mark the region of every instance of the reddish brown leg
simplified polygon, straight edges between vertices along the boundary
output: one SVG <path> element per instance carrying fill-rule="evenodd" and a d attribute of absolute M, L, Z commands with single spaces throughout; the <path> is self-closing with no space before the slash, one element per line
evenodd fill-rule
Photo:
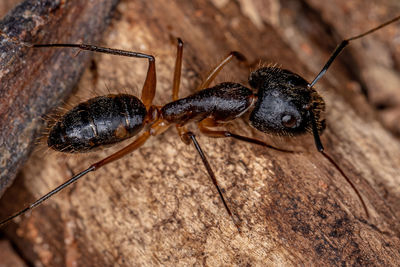
<path fill-rule="evenodd" d="M 204 134 L 209 137 L 216 138 L 226 138 L 230 137 L 238 140 L 246 142 L 263 146 L 272 149 L 279 151 L 284 152 L 294 153 L 294 151 L 287 150 L 279 148 L 277 148 L 264 142 L 260 140 L 243 136 L 235 134 L 231 132 L 223 130 L 221 131 L 210 129 L 210 128 L 223 126 L 221 125 L 216 122 L 211 118 L 207 118 L 198 123 L 198 127 L 200 131 Z"/>
<path fill-rule="evenodd" d="M 134 151 L 144 144 L 150 136 L 155 136 L 160 134 L 167 130 L 170 126 L 170 124 L 166 123 L 164 120 L 160 119 L 153 123 L 151 127 L 151 128 L 139 136 L 135 141 L 118 151 L 102 160 L 97 162 L 98 163 L 91 164 L 93 165 L 89 168 L 94 167 L 94 171 L 105 165 L 112 162 L 117 160 L 130 153 Z"/>
<path fill-rule="evenodd" d="M 183 44 L 182 40 L 178 37 L 177 51 L 177 55 L 176 59 L 175 66 L 173 81 L 173 85 L 172 100 L 175 101 L 179 99 L 179 94 L 180 82 L 182 65 L 183 49 Z M 180 126 L 176 125 L 176 128 L 181 139 L 185 144 L 189 145 L 191 141 L 187 136 L 188 131 L 185 126 Z"/>
<path fill-rule="evenodd" d="M 244 55 L 243 56 L 240 52 L 234 51 L 232 51 L 213 69 L 210 72 L 207 77 L 203 82 L 197 89 L 198 91 L 209 87 L 210 84 L 227 63 L 228 63 L 234 58 L 235 58 L 240 61 L 244 62 L 248 62 L 247 61 Z"/>
<path fill-rule="evenodd" d="M 98 162 L 91 165 L 90 167 L 74 176 L 59 186 L 37 200 L 31 204 L 26 208 L 20 211 L 6 219 L 0 222 L 0 226 L 23 214 L 32 209 L 36 207 L 46 200 L 52 196 L 78 180 L 88 173 L 94 171 L 107 164 L 118 159 L 131 152 L 135 150 L 145 143 L 145 142 L 150 136 L 149 132 L 145 132 L 137 139 L 132 143 L 126 147 L 117 152 Z"/>
<path fill-rule="evenodd" d="M 176 59 L 175 66 L 173 81 L 173 89 L 172 100 L 174 101 L 179 99 L 179 92 L 181 73 L 182 64 L 183 50 L 183 43 L 181 39 L 179 38 L 178 37 L 177 51 L 177 55 Z"/>
<path fill-rule="evenodd" d="M 150 57 L 152 58 L 149 58 L 149 65 L 147 73 L 146 78 L 142 91 L 141 99 L 145 106 L 148 111 L 150 107 L 154 98 L 156 90 L 156 76 L 155 61 L 154 57 Z"/>
<path fill-rule="evenodd" d="M 117 160 L 130 153 L 137 149 L 145 143 L 150 136 L 150 132 L 146 131 L 141 135 L 133 142 L 120 150 L 109 156 L 93 164 L 90 168 L 93 167 L 95 168 L 92 170 L 96 170 L 105 165 L 112 162 Z"/>
<path fill-rule="evenodd" d="M 148 139 L 151 136 L 157 135 L 167 130 L 170 125 L 166 123 L 162 120 L 159 120 L 154 123 L 150 129 L 138 137 L 135 141 L 118 151 L 102 160 L 95 163 L 85 170 L 77 174 L 59 186 L 37 200 L 31 204 L 26 208 L 20 211 L 15 214 L 0 222 L 0 226 L 36 207 L 46 200 L 52 196 L 78 180 L 88 173 L 97 170 L 105 165 L 117 160 L 141 147 Z"/>
<path fill-rule="evenodd" d="M 84 50 L 96 52 L 116 55 L 123 56 L 141 58 L 147 58 L 149 62 L 149 65 L 145 82 L 142 90 L 142 94 L 141 99 L 144 104 L 148 110 L 152 103 L 153 99 L 155 95 L 156 87 L 156 77 L 155 60 L 153 56 L 146 54 L 137 52 L 114 49 L 103 47 L 99 47 L 94 45 L 84 44 L 37 44 L 33 45 L 34 48 L 51 47 L 68 47 L 77 48 L 81 50 Z"/>

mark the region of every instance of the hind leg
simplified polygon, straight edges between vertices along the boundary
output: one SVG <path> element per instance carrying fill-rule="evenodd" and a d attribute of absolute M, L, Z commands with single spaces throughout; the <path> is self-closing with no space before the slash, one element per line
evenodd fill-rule
<path fill-rule="evenodd" d="M 66 47 L 77 48 L 81 50 L 103 53 L 121 56 L 141 58 L 145 58 L 149 60 L 149 65 L 145 81 L 143 86 L 142 91 L 141 99 L 145 106 L 148 111 L 155 96 L 156 88 L 156 79 L 155 58 L 151 55 L 146 54 L 138 52 L 122 50 L 103 47 L 99 47 L 94 45 L 84 44 L 36 44 L 31 47 L 37 48 L 50 47 Z"/>

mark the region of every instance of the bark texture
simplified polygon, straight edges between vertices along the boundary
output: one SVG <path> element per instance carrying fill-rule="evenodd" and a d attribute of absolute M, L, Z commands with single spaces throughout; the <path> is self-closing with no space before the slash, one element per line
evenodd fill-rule
<path fill-rule="evenodd" d="M 396 115 L 397 104 L 383 105 L 373 97 L 398 92 L 399 43 L 400 29 L 399 23 L 353 44 L 343 53 L 316 87 L 327 102 L 327 128 L 322 138 L 325 148 L 355 184 L 366 201 L 370 214 L 367 218 L 355 193 L 336 169 L 315 150 L 311 135 L 291 140 L 264 136 L 249 128 L 244 120 L 239 120 L 228 126 L 235 132 L 257 137 L 280 146 L 304 152 L 296 154 L 281 153 L 231 140 L 212 140 L 198 135 L 231 208 L 240 219 L 243 233 L 239 234 L 226 212 L 193 147 L 184 145 L 173 129 L 149 141 L 136 152 L 91 174 L 36 209 L 29 215 L 14 221 L 3 230 L 29 261 L 46 266 L 141 266 L 167 265 L 172 266 L 198 266 L 345 265 L 398 266 L 400 262 L 400 204 L 400 141 L 395 137 L 397 125 L 386 118 L 388 108 Z M 180 96 L 192 93 L 211 67 L 232 50 L 242 51 L 252 63 L 277 64 L 312 80 L 341 39 L 360 33 L 399 14 L 400 8 L 397 1 L 381 1 L 375 7 L 361 0 L 345 1 L 337 0 L 325 5 L 313 0 L 227 1 L 193 1 L 173 0 L 169 1 L 122 1 L 117 8 L 118 13 L 102 44 L 106 46 L 155 54 L 158 78 L 155 105 L 170 102 L 173 67 L 175 60 L 175 36 L 185 41 L 183 70 Z M 0 214 L 3 218 L 44 194 L 77 172 L 119 148 L 113 148 L 91 154 L 68 156 L 52 153 L 35 153 L 26 164 L 15 183 L 2 198 Z M 109 92 L 129 92 L 139 96 L 147 68 L 146 60 L 95 54 L 92 67 L 86 71 L 79 83 L 78 99 L 82 100 Z M 246 83 L 249 70 L 232 62 L 219 76 L 218 81 L 237 81 Z M 75 96 L 68 101 L 72 105 L 78 101 Z M 190 128 L 198 134 L 194 125 Z"/>
<path fill-rule="evenodd" d="M 109 21 L 111 12 L 117 1 L 113 0 L 105 0 L 96 2 L 42 1 L 24 1 L 7 14 L 0 23 L 0 51 L 1 55 L 0 62 L 0 168 L 0 196 L 12 182 L 19 168 L 25 161 L 35 143 L 38 131 L 44 125 L 42 116 L 58 105 L 71 93 L 90 58 L 88 54 L 82 53 L 72 60 L 75 51 L 56 49 L 33 49 L 23 44 L 36 43 L 63 42 L 93 42 L 99 39 Z"/>

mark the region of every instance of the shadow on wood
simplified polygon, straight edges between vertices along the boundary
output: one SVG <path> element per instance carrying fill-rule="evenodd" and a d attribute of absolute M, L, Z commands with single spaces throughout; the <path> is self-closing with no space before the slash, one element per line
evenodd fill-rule
<path fill-rule="evenodd" d="M 354 48 L 349 48 L 317 87 L 327 102 L 327 129 L 322 138 L 326 149 L 354 182 L 366 200 L 371 216 L 368 220 L 354 192 L 336 169 L 315 150 L 311 134 L 299 140 L 302 153 L 294 155 L 277 152 L 231 140 L 212 140 L 200 136 L 199 140 L 207 154 L 233 211 L 241 218 L 243 234 L 239 234 L 224 209 L 194 149 L 183 144 L 173 130 L 149 141 L 143 148 L 123 159 L 87 176 L 80 182 L 56 196 L 32 212 L 31 216 L 22 218 L 5 229 L 7 234 L 32 261 L 39 261 L 45 266 L 78 264 L 83 266 L 222 265 L 340 265 L 399 265 L 399 194 L 400 143 L 375 119 L 376 115 L 361 92 L 350 88 L 371 85 L 360 78 L 352 67 Z M 321 25 L 324 17 L 306 1 L 299 6 L 296 1 L 270 1 L 258 9 L 259 1 L 198 1 L 141 2 L 123 1 L 118 7 L 119 16 L 108 31 L 104 42 L 105 46 L 150 53 L 156 56 L 158 83 L 155 104 L 170 102 L 176 37 L 181 37 L 185 42 L 181 97 L 190 94 L 214 64 L 232 50 L 242 51 L 252 62 L 277 63 L 312 80 L 339 40 L 352 34 L 337 32 L 339 39 L 329 37 L 333 30 L 329 23 Z M 115 148 L 93 154 L 65 157 L 57 155 L 34 154 L 21 173 L 17 184 L 3 198 L 1 216 L 6 216 L 47 192 L 72 175 L 112 152 Z M 107 93 L 106 87 L 113 92 L 129 92 L 138 95 L 148 66 L 145 60 L 120 58 L 107 55 L 94 55 L 95 67 L 86 71 L 79 84 L 79 94 L 85 98 L 93 96 L 92 89 L 98 94 Z M 217 80 L 246 82 L 249 70 L 231 63 Z M 239 121 L 230 126 L 241 133 L 265 138 Z M 365 21 L 361 31 L 374 27 Z M 263 17 L 264 11 L 272 12 L 268 19 Z M 304 35 L 288 37 L 304 31 Z"/>

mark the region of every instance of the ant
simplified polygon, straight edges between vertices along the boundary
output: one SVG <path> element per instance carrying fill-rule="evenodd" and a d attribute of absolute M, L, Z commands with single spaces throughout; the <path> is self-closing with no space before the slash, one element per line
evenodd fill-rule
<path fill-rule="evenodd" d="M 125 94 L 111 94 L 93 98 L 79 104 L 62 116 L 50 130 L 47 143 L 50 148 L 64 153 L 79 153 L 88 152 L 100 147 L 117 143 L 142 133 L 131 143 L 120 150 L 93 164 L 37 200 L 24 209 L 0 222 L 0 226 L 36 207 L 44 201 L 89 173 L 123 157 L 141 147 L 150 137 L 160 135 L 174 125 L 182 141 L 188 145 L 193 144 L 199 155 L 211 180 L 216 188 L 226 211 L 240 232 L 239 224 L 230 209 L 219 186 L 214 173 L 194 133 L 186 129 L 187 123 L 196 122 L 201 133 L 211 138 L 231 138 L 283 152 L 291 153 L 295 152 L 272 146 L 260 140 L 236 134 L 226 130 L 216 130 L 217 127 L 223 127 L 225 123 L 248 114 L 249 125 L 262 133 L 293 136 L 311 133 L 318 151 L 338 170 L 355 192 L 361 203 L 367 217 L 369 216 L 367 207 L 359 191 L 340 167 L 324 150 L 320 137 L 325 128 L 324 112 L 325 108 L 324 100 L 313 87 L 320 80 L 343 49 L 353 41 L 364 37 L 399 20 L 400 15 L 378 26 L 363 33 L 344 40 L 338 45 L 324 66 L 312 82 L 308 82 L 300 76 L 288 70 L 272 66 L 260 68 L 250 73 L 249 80 L 250 88 L 234 82 L 225 82 L 209 87 L 212 82 L 225 65 L 235 58 L 241 61 L 247 61 L 241 53 L 234 51 L 224 58 L 209 74 L 199 87 L 197 92 L 184 98 L 178 98 L 183 52 L 183 41 L 178 38 L 177 50 L 172 89 L 172 101 L 162 106 L 156 106 L 152 104 L 156 91 L 156 76 L 155 59 L 152 55 L 136 52 L 108 48 L 85 44 L 33 44 L 32 48 L 66 47 L 128 57 L 143 58 L 148 60 L 148 68 L 140 99 L 133 95 Z"/>

